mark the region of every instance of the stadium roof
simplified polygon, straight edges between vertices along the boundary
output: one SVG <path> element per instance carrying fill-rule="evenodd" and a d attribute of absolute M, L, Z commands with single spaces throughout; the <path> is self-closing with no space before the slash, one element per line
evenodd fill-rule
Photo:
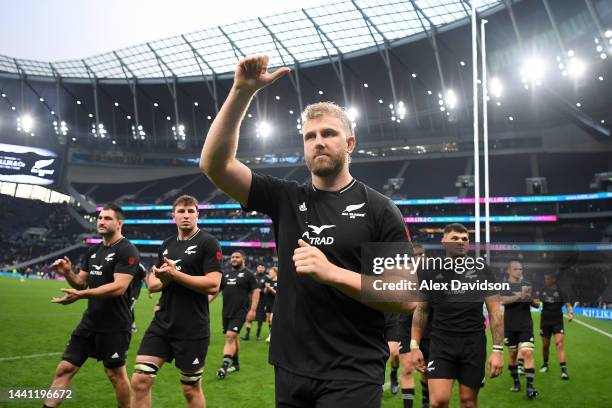
<path fill-rule="evenodd" d="M 127 78 L 150 79 L 178 78 L 200 80 L 204 77 L 231 73 L 238 58 L 248 54 L 264 53 L 270 56 L 270 66 L 329 63 L 329 59 L 377 51 L 380 47 L 396 45 L 414 40 L 423 36 L 426 30 L 451 28 L 456 23 L 463 22 L 468 18 L 471 6 L 469 0 L 340 0 L 321 6 L 273 15 L 206 29 L 118 50 L 83 59 L 51 62 L 12 58 L 0 55 L 0 75 L 57 78 L 123 80 Z M 503 5 L 503 0 L 478 0 L 478 11 L 482 12 Z"/>

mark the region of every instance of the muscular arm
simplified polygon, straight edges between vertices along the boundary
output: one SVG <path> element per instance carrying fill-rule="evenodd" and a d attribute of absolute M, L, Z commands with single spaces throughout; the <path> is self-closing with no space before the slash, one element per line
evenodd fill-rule
<path fill-rule="evenodd" d="M 490 322 L 492 338 L 493 338 L 493 345 L 499 346 L 503 346 L 504 334 L 504 323 L 503 314 L 500 307 L 500 303 L 497 296 L 492 296 L 485 299 L 486 306 L 488 311 Z"/>
<path fill-rule="evenodd" d="M 177 271 L 173 278 L 175 282 L 199 293 L 207 295 L 215 295 L 218 293 L 221 280 L 221 273 L 218 271 L 210 272 L 203 276 L 193 276 Z"/>
<path fill-rule="evenodd" d="M 417 305 L 413 316 L 411 332 L 411 339 L 416 341 L 416 343 L 420 343 L 422 336 L 422 334 L 427 324 L 429 316 L 429 302 L 419 302 Z"/>
<path fill-rule="evenodd" d="M 115 297 L 120 296 L 124 294 L 133 278 L 132 275 L 120 273 L 116 273 L 114 276 L 114 281 L 110 283 L 96 287 L 98 288 L 87 289 L 80 291 L 80 297 L 85 298 L 100 298 Z"/>
<path fill-rule="evenodd" d="M 236 159 L 240 125 L 253 97 L 258 90 L 269 85 L 288 72 L 289 68 L 281 68 L 271 74 L 267 70 L 269 58 L 265 56 L 255 56 L 242 59 L 236 67 L 233 85 L 225 102 L 212 124 L 205 141 L 200 158 L 200 168 L 216 186 L 243 205 L 247 204 L 248 196 L 252 179 L 252 175 L 249 168 Z"/>
<path fill-rule="evenodd" d="M 68 283 L 75 289 L 80 290 L 85 290 L 88 286 L 88 273 L 82 270 L 77 274 L 76 274 L 71 270 L 64 275 Z"/>
<path fill-rule="evenodd" d="M 327 284 L 339 290 L 346 295 L 374 309 L 387 313 L 398 313 L 409 314 L 413 312 L 416 307 L 417 303 L 405 301 L 403 302 L 365 302 L 362 298 L 362 279 L 360 274 L 331 264 L 334 269 L 330 275 L 332 280 Z"/>
<path fill-rule="evenodd" d="M 253 96 L 254 92 L 232 88 L 224 104 L 212 124 L 205 141 L 200 158 L 200 168 L 215 185 L 243 205 L 246 205 L 252 177 L 250 169 L 236 158 L 239 134 L 239 127 L 247 110 Z"/>
<path fill-rule="evenodd" d="M 255 288 L 257 289 L 253 289 L 252 293 L 251 302 L 251 306 L 250 311 L 252 312 L 256 312 L 260 297 L 260 292 L 259 288 Z"/>

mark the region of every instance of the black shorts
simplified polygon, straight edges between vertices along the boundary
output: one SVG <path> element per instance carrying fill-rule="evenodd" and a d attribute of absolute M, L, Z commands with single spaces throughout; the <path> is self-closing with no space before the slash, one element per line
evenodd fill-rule
<path fill-rule="evenodd" d="M 398 324 L 399 320 L 399 316 L 395 314 L 389 314 L 385 316 L 385 322 L 384 337 L 387 342 L 399 342 L 399 330 Z"/>
<path fill-rule="evenodd" d="M 511 348 L 516 347 L 521 343 L 529 342 L 530 344 L 535 342 L 533 330 L 532 328 L 527 328 L 517 331 L 505 331 L 504 342 L 506 346 Z"/>
<path fill-rule="evenodd" d="M 563 320 L 559 322 L 553 323 L 541 322 L 540 327 L 540 335 L 543 337 L 550 338 L 552 334 L 564 334 L 564 325 Z"/>
<path fill-rule="evenodd" d="M 255 321 L 262 322 L 266 320 L 266 308 L 265 302 L 266 304 L 266 298 L 260 298 L 260 300 L 257 305 Z"/>
<path fill-rule="evenodd" d="M 398 340 L 400 344 L 400 354 L 409 353 L 410 351 L 411 330 L 412 324 L 412 316 L 408 316 L 400 315 L 398 319 L 397 329 L 398 335 Z"/>
<path fill-rule="evenodd" d="M 277 408 L 353 408 L 357 407 L 364 408 L 381 408 L 382 396 L 382 387 L 377 384 L 342 379 L 334 380 L 322 380 L 303 376 L 292 373 L 275 365 L 275 399 Z"/>
<path fill-rule="evenodd" d="M 422 339 L 419 345 L 419 347 L 423 355 L 424 361 L 429 361 L 430 351 L 430 340 L 429 338 L 426 338 Z"/>
<path fill-rule="evenodd" d="M 273 313 L 273 309 L 275 301 L 275 296 L 271 296 L 269 295 L 267 296 L 265 305 L 266 313 Z"/>
<path fill-rule="evenodd" d="M 241 329 L 244 324 L 246 320 L 246 313 L 241 313 L 228 318 L 223 317 L 222 322 L 222 328 L 224 335 L 228 331 L 232 331 L 236 333 L 240 333 Z"/>
<path fill-rule="evenodd" d="M 109 368 L 115 368 L 124 366 L 127 357 L 131 336 L 131 332 L 94 332 L 79 326 L 73 332 L 63 355 L 62 359 L 78 367 L 82 366 L 89 357 L 95 358 L 99 361 L 103 362 L 104 367 Z"/>
<path fill-rule="evenodd" d="M 427 365 L 427 375 L 429 379 L 457 379 L 460 383 L 476 390 L 480 388 L 483 379 L 485 375 L 486 349 L 486 338 L 484 331 L 480 332 L 467 334 L 450 334 L 438 332 L 432 333 L 430 343 L 430 353 Z"/>
<path fill-rule="evenodd" d="M 138 355 L 153 356 L 161 358 L 166 362 L 171 362 L 174 360 L 175 366 L 179 369 L 186 372 L 193 372 L 201 369 L 204 365 L 209 343 L 209 338 L 195 339 L 187 339 L 187 340 L 172 338 L 160 335 L 147 330 L 143 337 L 142 341 L 138 350 Z"/>

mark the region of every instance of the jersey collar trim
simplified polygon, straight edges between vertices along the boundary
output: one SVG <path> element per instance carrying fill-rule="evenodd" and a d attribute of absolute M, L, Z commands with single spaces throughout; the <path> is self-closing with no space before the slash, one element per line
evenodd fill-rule
<path fill-rule="evenodd" d="M 191 236 L 186 239 L 182 240 L 180 239 L 179 238 L 177 234 L 177 241 L 182 242 L 184 242 L 192 240 L 194 237 L 198 235 L 201 230 L 199 229 L 197 229 L 197 231 L 191 235 Z"/>

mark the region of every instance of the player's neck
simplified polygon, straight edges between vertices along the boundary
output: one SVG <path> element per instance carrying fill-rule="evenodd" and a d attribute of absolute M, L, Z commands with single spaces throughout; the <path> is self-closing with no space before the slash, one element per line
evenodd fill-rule
<path fill-rule="evenodd" d="M 199 233 L 199 228 L 196 227 L 190 230 L 185 230 L 179 229 L 178 232 L 178 239 L 181 240 L 187 240 L 191 238 L 196 235 L 198 231 Z"/>
<path fill-rule="evenodd" d="M 107 236 L 106 235 L 102 236 L 103 244 L 105 246 L 111 246 L 123 238 L 123 237 L 121 233 L 122 232 L 116 231 L 113 235 Z"/>
<path fill-rule="evenodd" d="M 510 283 L 520 283 L 522 280 L 523 279 L 510 277 L 509 280 Z"/>
<path fill-rule="evenodd" d="M 313 173 L 312 176 L 312 183 L 315 189 L 325 191 L 335 192 L 340 190 L 345 187 L 351 182 L 353 178 L 350 173 L 347 167 L 344 167 L 339 173 L 323 177 L 318 176 Z"/>

